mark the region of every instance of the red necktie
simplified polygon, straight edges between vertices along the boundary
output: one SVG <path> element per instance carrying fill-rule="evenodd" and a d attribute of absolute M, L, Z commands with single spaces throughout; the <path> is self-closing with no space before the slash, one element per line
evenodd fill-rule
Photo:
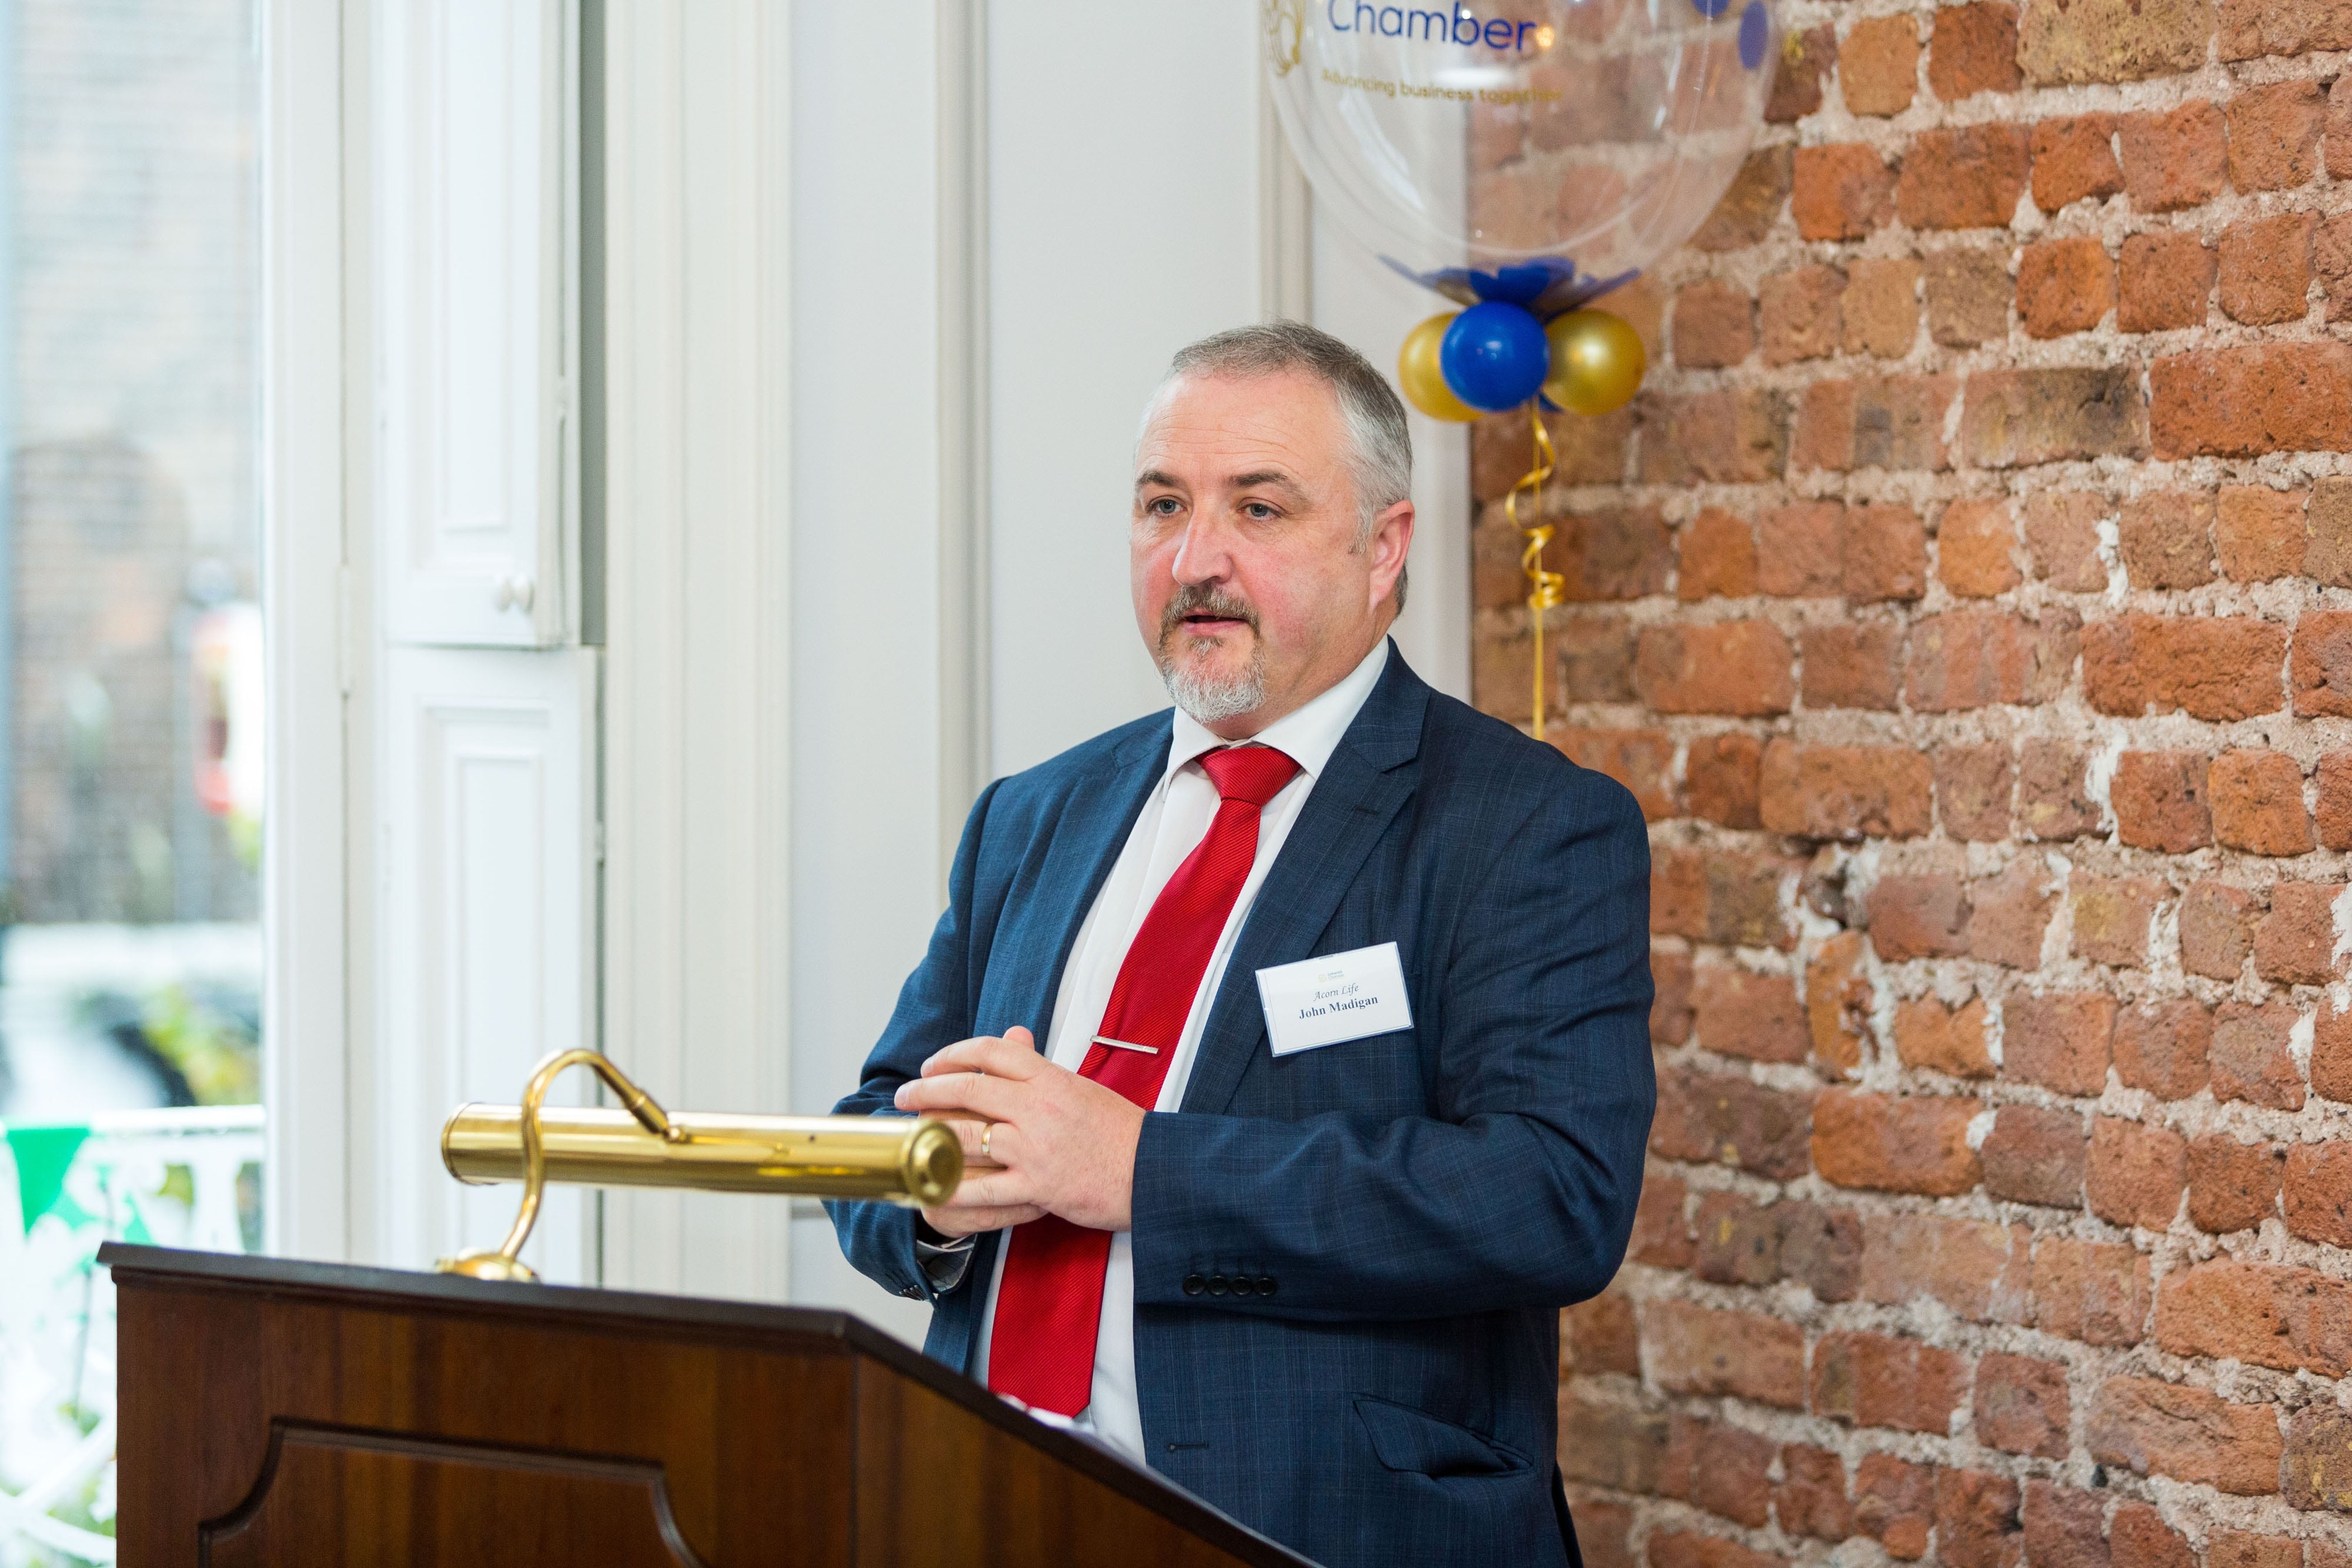
<path fill-rule="evenodd" d="M 1262 809 L 1297 772 L 1298 764 L 1277 749 L 1252 747 L 1213 751 L 1199 759 L 1222 798 L 1207 834 L 1168 881 L 1131 942 L 1080 1072 L 1149 1111 L 1155 1105 L 1210 960 L 1255 860 Z M 1072 1416 L 1088 1406 L 1111 1232 L 1081 1228 L 1050 1214 L 1013 1230 L 1000 1287 L 990 1348 L 989 1385 L 1032 1407 Z"/>

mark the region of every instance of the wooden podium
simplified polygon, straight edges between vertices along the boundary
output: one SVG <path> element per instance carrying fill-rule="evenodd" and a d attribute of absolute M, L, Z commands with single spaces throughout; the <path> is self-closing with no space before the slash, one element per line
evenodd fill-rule
<path fill-rule="evenodd" d="M 1302 1559 L 1139 1467 L 1016 1413 L 977 1386 L 847 1314 L 112 1245 L 100 1252 L 119 1290 L 119 1543 L 123 1568 L 188 1564 L 411 1568 L 577 1568 L 581 1565 L 919 1564 L 1303 1565 Z"/>

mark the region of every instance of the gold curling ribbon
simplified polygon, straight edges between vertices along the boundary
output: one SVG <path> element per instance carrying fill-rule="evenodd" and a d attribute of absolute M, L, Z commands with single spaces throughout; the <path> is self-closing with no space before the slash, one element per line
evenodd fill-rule
<path fill-rule="evenodd" d="M 1546 570 L 1541 563 L 1542 553 L 1556 535 L 1555 527 L 1542 520 L 1541 498 L 1543 486 L 1555 471 L 1557 452 L 1542 419 L 1539 403 L 1532 399 L 1528 406 L 1533 432 L 1535 465 L 1515 484 L 1506 501 L 1507 517 L 1526 538 L 1521 564 L 1530 584 L 1529 606 L 1533 659 L 1532 707 L 1534 737 L 1543 739 L 1546 732 L 1544 630 L 1546 610 L 1565 603 L 1566 575 Z M 1521 491 L 1528 493 L 1533 523 L 1521 523 L 1518 507 Z"/>

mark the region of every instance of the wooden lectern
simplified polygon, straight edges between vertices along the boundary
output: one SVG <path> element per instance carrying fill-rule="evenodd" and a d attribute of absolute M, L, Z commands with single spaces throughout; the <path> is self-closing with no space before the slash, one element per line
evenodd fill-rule
<path fill-rule="evenodd" d="M 316 1568 L 632 1568 L 637 1564 L 938 1564 L 1313 1565 L 1145 1470 L 1013 1411 L 985 1391 L 847 1314 L 112 1245 L 100 1252 L 119 1290 L 119 1543 L 123 1568 L 194 1564 Z"/>

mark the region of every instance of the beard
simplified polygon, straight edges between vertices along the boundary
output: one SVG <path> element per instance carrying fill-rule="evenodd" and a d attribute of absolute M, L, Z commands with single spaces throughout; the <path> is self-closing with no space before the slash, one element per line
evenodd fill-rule
<path fill-rule="evenodd" d="M 1241 716 L 1259 708 L 1265 697 L 1265 650 L 1255 614 L 1245 601 L 1204 586 L 1181 587 L 1165 607 L 1154 658 L 1172 701 L 1189 716 L 1204 726 Z M 1190 639 L 1182 618 L 1202 612 L 1243 622 L 1254 638 L 1250 658 L 1244 669 L 1233 674 L 1210 674 L 1196 670 L 1185 657 L 1187 641 L 1204 645 L 1212 639 Z"/>

